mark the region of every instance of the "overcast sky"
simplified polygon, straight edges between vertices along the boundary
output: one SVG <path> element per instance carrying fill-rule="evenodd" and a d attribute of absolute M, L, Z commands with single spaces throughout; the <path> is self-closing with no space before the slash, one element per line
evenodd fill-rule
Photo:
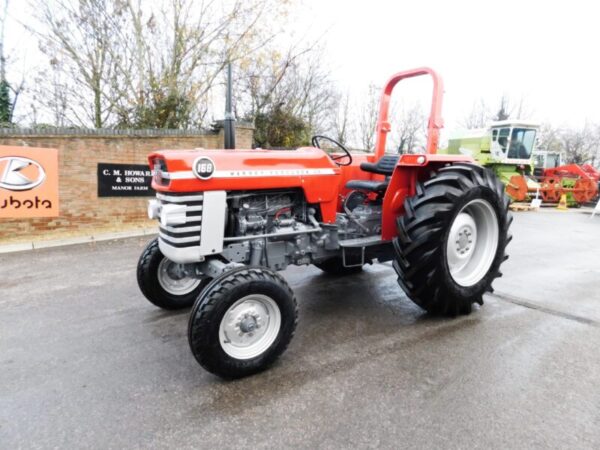
<path fill-rule="evenodd" d="M 427 64 L 443 76 L 446 92 L 444 106 L 447 127 L 451 126 L 469 111 L 474 101 L 481 97 L 493 102 L 507 92 L 515 102 L 522 97 L 535 120 L 578 125 L 588 120 L 600 123 L 600 57 L 598 47 L 600 43 L 600 8 L 598 2 L 577 0 L 544 2 L 527 0 L 485 1 L 450 0 L 388 1 L 379 0 L 347 1 L 303 0 L 307 11 L 298 19 L 314 32 L 328 28 L 325 39 L 330 57 L 330 64 L 337 80 L 356 92 L 371 81 L 381 85 L 393 72 Z"/>
<path fill-rule="evenodd" d="M 501 2 L 456 0 L 444 1 L 386 1 L 380 0 L 354 1 L 298 0 L 300 5 L 294 8 L 293 21 L 296 32 L 305 32 L 313 38 L 324 33 L 327 58 L 323 63 L 331 70 L 334 78 L 354 96 L 360 96 L 370 82 L 381 86 L 393 72 L 423 65 L 436 69 L 444 79 L 446 92 L 444 108 L 447 129 L 456 126 L 478 99 L 483 98 L 489 102 L 497 102 L 502 94 L 508 94 L 515 103 L 522 98 L 533 119 L 577 126 L 588 120 L 600 123 L 600 60 L 598 49 L 600 41 L 600 12 L 596 2 L 576 0 L 547 2 L 506 0 Z M 11 5 L 11 20 L 7 29 L 7 48 L 18 56 L 13 69 L 27 70 L 39 60 L 35 42 L 16 22 L 29 20 L 22 0 L 12 0 Z M 429 98 L 429 84 L 407 81 L 400 94 L 418 96 L 426 103 Z"/>

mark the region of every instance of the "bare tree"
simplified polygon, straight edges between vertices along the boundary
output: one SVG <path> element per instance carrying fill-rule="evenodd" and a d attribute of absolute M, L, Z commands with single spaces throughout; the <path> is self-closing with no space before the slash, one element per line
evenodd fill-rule
<path fill-rule="evenodd" d="M 536 149 L 552 152 L 563 152 L 562 134 L 562 130 L 549 123 L 545 123 L 541 125 L 541 126 L 537 134 L 536 141 Z"/>
<path fill-rule="evenodd" d="M 331 77 L 328 69 L 323 63 L 323 48 L 318 48 L 307 53 L 303 66 L 299 66 L 295 77 L 290 77 L 289 92 L 293 92 L 296 88 L 299 95 L 293 109 L 299 116 L 306 118 L 309 128 L 313 134 L 322 133 L 331 128 L 331 121 L 334 116 L 336 105 L 336 87 Z"/>
<path fill-rule="evenodd" d="M 334 116 L 333 125 L 334 139 L 343 145 L 346 145 L 351 138 L 350 133 L 351 133 L 350 96 L 348 92 L 338 94 L 337 107 Z"/>
<path fill-rule="evenodd" d="M 496 113 L 493 117 L 493 120 L 497 121 L 501 121 L 509 119 L 511 112 L 510 102 L 509 98 L 507 94 L 503 94 L 500 100 L 500 104 Z"/>
<path fill-rule="evenodd" d="M 412 153 L 418 150 L 418 146 L 423 146 L 426 132 L 426 117 L 420 105 L 416 102 L 415 104 L 401 105 L 394 104 L 391 110 L 390 118 L 392 123 L 392 130 L 390 138 L 390 142 L 399 153 Z"/>
<path fill-rule="evenodd" d="M 110 80 L 114 78 L 115 62 L 111 49 L 121 44 L 118 35 L 119 24 L 123 24 L 125 12 L 122 3 L 108 0 L 84 0 L 77 2 L 66 0 L 56 0 L 51 2 L 35 1 L 34 6 L 45 29 L 40 36 L 40 49 L 48 56 L 50 65 L 54 71 L 60 71 L 69 78 L 68 88 L 69 94 L 73 94 L 70 108 L 70 120 L 80 125 L 91 124 L 96 127 L 103 127 L 109 122 L 113 108 Z"/>
<path fill-rule="evenodd" d="M 275 31 L 259 26 L 259 21 L 279 13 L 282 9 L 275 0 L 236 0 L 197 2 L 190 0 L 165 0 L 152 4 L 138 0 L 56 0 L 52 2 L 33 0 L 42 26 L 39 33 L 42 49 L 56 69 L 60 71 L 70 98 L 68 116 L 70 122 L 98 127 L 110 126 L 183 128 L 204 123 L 208 108 L 205 102 L 214 87 L 220 83 L 220 75 L 227 62 L 236 60 L 255 51 L 271 39 Z"/>
<path fill-rule="evenodd" d="M 366 151 L 373 150 L 375 143 L 375 138 L 376 128 L 379 111 L 379 100 L 380 90 L 376 85 L 370 84 L 368 89 L 361 102 L 356 110 L 357 111 L 355 123 L 356 133 L 358 137 L 358 144 Z"/>
<path fill-rule="evenodd" d="M 482 128 L 486 126 L 490 120 L 492 115 L 489 107 L 484 99 L 480 97 L 480 99 L 474 102 L 470 111 L 459 123 L 462 126 L 469 129 Z"/>
<path fill-rule="evenodd" d="M 284 52 L 275 45 L 268 46 L 247 58 L 240 59 L 236 68 L 236 96 L 235 107 L 236 115 L 254 123 L 256 127 L 255 136 L 257 145 L 274 145 L 266 136 L 280 136 L 275 140 L 282 145 L 291 146 L 306 143 L 310 134 L 320 134 L 332 128 L 338 101 L 336 90 L 328 72 L 322 63 L 322 49 L 314 43 L 291 44 Z M 293 127 L 287 130 L 295 138 L 285 139 L 281 138 L 285 127 Z M 280 133 L 276 127 L 281 127 Z"/>
<path fill-rule="evenodd" d="M 284 51 L 274 46 L 269 46 L 254 54 L 239 60 L 235 72 L 236 84 L 235 101 L 236 115 L 244 117 L 249 120 L 275 107 L 286 105 L 286 109 L 293 109 L 303 102 L 305 87 L 300 75 L 300 70 L 304 65 L 302 60 L 304 56 L 312 50 L 312 46 L 300 48 L 296 45 L 292 45 Z"/>
<path fill-rule="evenodd" d="M 522 95 L 517 102 L 512 102 L 508 94 L 503 94 L 501 98 L 499 107 L 493 119 L 498 121 L 512 119 L 525 119 L 530 117 L 532 113 L 527 106 L 525 99 Z"/>
<path fill-rule="evenodd" d="M 581 164 L 588 163 L 594 164 L 598 157 L 598 150 L 600 147 L 600 126 L 587 122 L 581 128 L 565 127 L 559 128 L 547 123 L 542 125 L 537 140 L 537 149 L 562 153 L 567 163 Z"/>
<path fill-rule="evenodd" d="M 585 125 L 579 129 L 565 129 L 561 134 L 561 139 L 564 152 L 568 163 L 580 164 L 589 163 L 593 161 L 600 143 L 600 138 L 593 126 L 589 123 L 585 123 Z"/>
<path fill-rule="evenodd" d="M 594 166 L 597 166 L 600 159 L 600 123 L 596 123 L 594 129 L 594 134 L 596 141 L 596 147 L 594 152 L 593 153 L 592 159 L 590 163 Z"/>
<path fill-rule="evenodd" d="M 531 118 L 533 114 L 533 110 L 528 104 L 524 96 L 520 96 L 518 101 L 513 109 L 513 113 L 512 113 L 511 117 L 515 119 L 527 119 Z"/>
<path fill-rule="evenodd" d="M 463 127 L 469 129 L 483 128 L 488 125 L 491 121 L 496 121 L 512 119 L 526 119 L 530 117 L 532 113 L 528 107 L 524 97 L 522 95 L 516 104 L 512 103 L 508 94 L 503 94 L 499 100 L 499 106 L 494 114 L 486 99 L 481 98 L 474 102 L 470 111 L 458 123 Z"/>
<path fill-rule="evenodd" d="M 258 26 L 260 20 L 270 14 L 272 19 L 276 5 L 273 0 L 232 0 L 224 3 L 206 2 L 198 3 L 191 0 L 172 0 L 168 7 L 153 13 L 144 25 L 142 18 L 141 2 L 134 6 L 129 0 L 129 10 L 132 17 L 135 47 L 131 52 L 137 66 L 143 65 L 143 70 L 132 71 L 127 65 L 120 73 L 125 80 L 129 92 L 136 92 L 138 97 L 128 103 L 134 105 L 133 119 L 152 126 L 183 127 L 204 123 L 208 108 L 200 106 L 215 86 L 220 83 L 220 78 L 226 65 L 255 52 L 272 38 L 273 34 Z M 128 117 L 129 107 L 119 107 L 121 122 L 128 124 L 133 121 Z M 164 38 L 154 46 L 148 45 L 151 36 L 162 31 Z M 127 76 L 133 72 L 138 78 Z"/>
<path fill-rule="evenodd" d="M 61 71 L 51 68 L 38 74 L 33 78 L 34 86 L 38 87 L 43 86 L 43 92 L 38 88 L 32 89 L 32 123 L 34 126 L 45 125 L 38 123 L 38 107 L 41 106 L 45 109 L 51 120 L 52 125 L 59 127 L 64 127 L 69 125 L 68 114 L 70 99 L 70 91 L 68 87 L 64 82 Z"/>

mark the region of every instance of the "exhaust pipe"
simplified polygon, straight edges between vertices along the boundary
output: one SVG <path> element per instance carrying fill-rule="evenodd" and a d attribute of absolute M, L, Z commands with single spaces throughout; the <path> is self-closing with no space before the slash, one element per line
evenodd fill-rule
<path fill-rule="evenodd" d="M 227 67 L 227 77 L 226 100 L 225 110 L 224 129 L 224 149 L 235 149 L 235 120 L 232 109 L 232 68 L 230 62 Z"/>

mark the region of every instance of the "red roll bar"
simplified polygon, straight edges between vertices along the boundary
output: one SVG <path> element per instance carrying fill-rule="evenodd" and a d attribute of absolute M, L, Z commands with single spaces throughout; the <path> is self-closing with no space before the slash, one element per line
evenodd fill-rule
<path fill-rule="evenodd" d="M 443 126 L 443 120 L 441 115 L 441 111 L 443 94 L 443 83 L 441 77 L 433 70 L 427 67 L 423 67 L 406 71 L 400 72 L 392 76 L 387 83 L 382 93 L 380 104 L 379 114 L 376 131 L 377 132 L 375 148 L 376 159 L 379 159 L 385 152 L 387 133 L 391 130 L 391 126 L 388 120 L 388 116 L 391 94 L 396 84 L 403 79 L 424 75 L 431 75 L 433 82 L 433 91 L 431 109 L 428 124 L 428 133 L 426 151 L 428 153 L 436 153 L 438 147 L 440 130 Z"/>

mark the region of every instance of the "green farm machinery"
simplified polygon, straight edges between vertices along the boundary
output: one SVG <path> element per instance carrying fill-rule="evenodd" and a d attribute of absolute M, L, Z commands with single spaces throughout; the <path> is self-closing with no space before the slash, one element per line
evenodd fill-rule
<path fill-rule="evenodd" d="M 445 153 L 469 155 L 476 159 L 478 163 L 493 170 L 505 185 L 507 194 L 515 201 L 523 201 L 527 199 L 530 193 L 538 188 L 538 184 L 532 177 L 533 173 L 532 156 L 535 144 L 536 135 L 539 128 L 538 124 L 532 122 L 520 120 L 493 121 L 489 127 L 469 130 L 461 136 L 449 139 L 448 146 L 445 150 L 440 151 Z"/>
<path fill-rule="evenodd" d="M 600 179 L 600 172 L 588 164 L 579 165 L 573 164 L 563 165 L 561 155 L 556 152 L 535 149 L 536 135 L 540 126 L 532 122 L 520 120 L 495 121 L 487 128 L 469 130 L 459 137 L 451 138 L 443 153 L 469 155 L 476 159 L 478 163 L 492 169 L 505 185 L 507 194 L 516 202 L 527 201 L 534 197 L 540 197 L 544 203 L 558 203 L 564 195 L 569 206 L 579 206 L 584 203 L 592 201 L 598 194 L 598 183 Z"/>

